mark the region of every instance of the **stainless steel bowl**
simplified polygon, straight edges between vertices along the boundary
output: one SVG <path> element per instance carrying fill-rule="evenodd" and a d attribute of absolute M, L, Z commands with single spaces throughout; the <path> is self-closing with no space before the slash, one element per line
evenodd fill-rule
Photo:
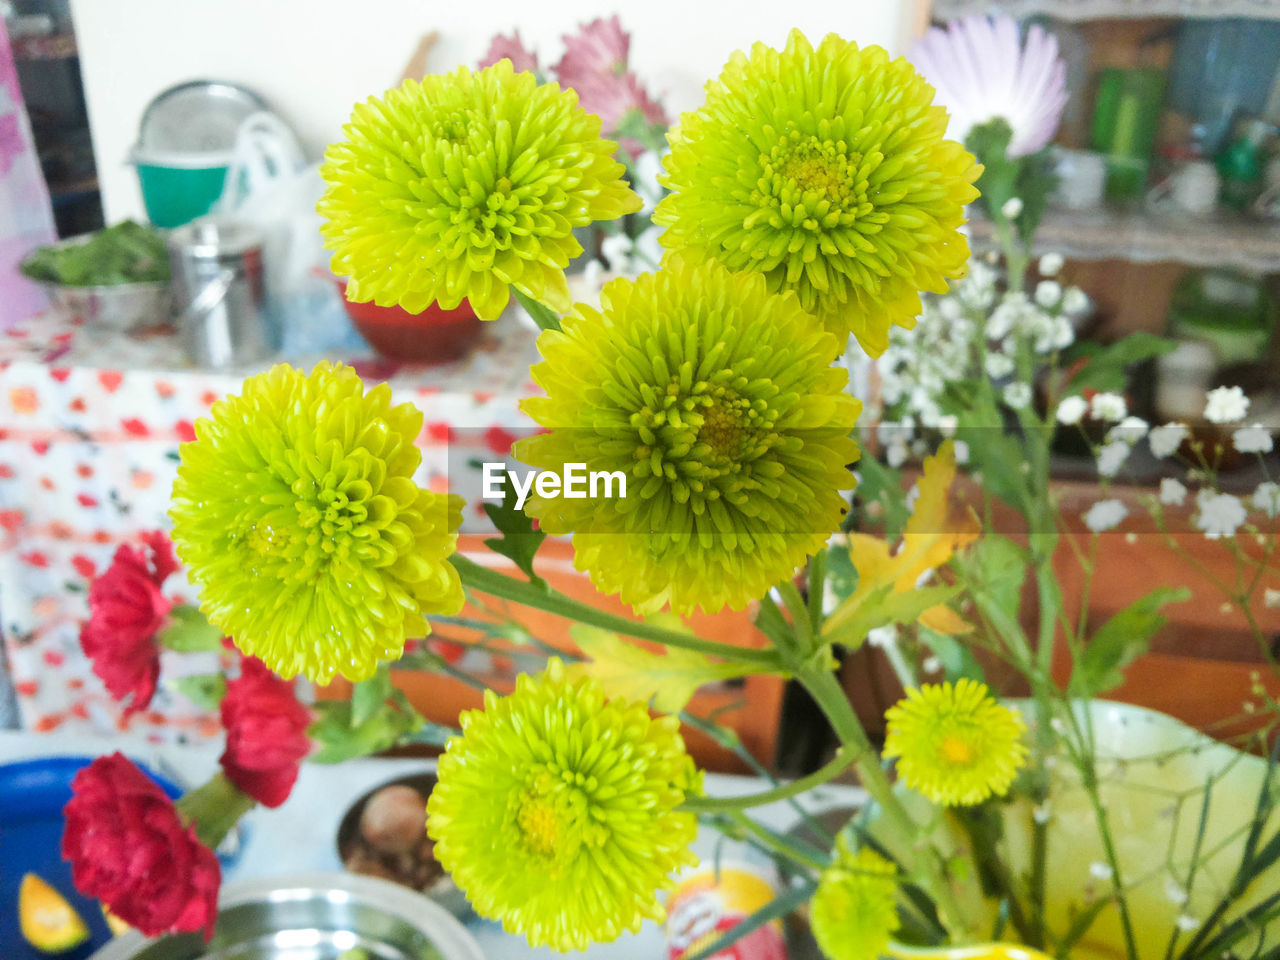
<path fill-rule="evenodd" d="M 154 282 L 99 286 L 70 286 L 48 283 L 40 284 L 46 289 L 52 308 L 68 320 L 79 318 L 86 326 L 96 330 L 127 332 L 172 322 L 172 299 L 169 284 Z"/>
<path fill-rule="evenodd" d="M 114 939 L 97 951 L 89 960 L 338 960 L 347 950 L 364 950 L 370 960 L 484 960 L 477 943 L 455 918 L 423 896 L 386 881 L 343 874 L 315 873 L 229 885 L 222 889 L 216 933 L 207 946 L 199 934 L 184 934 L 149 940 L 135 931 Z"/>

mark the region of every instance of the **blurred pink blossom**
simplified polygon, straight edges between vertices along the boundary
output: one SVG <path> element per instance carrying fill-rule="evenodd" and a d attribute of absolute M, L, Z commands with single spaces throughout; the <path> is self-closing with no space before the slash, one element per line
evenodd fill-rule
<path fill-rule="evenodd" d="M 602 130 L 607 136 L 615 133 L 629 111 L 637 109 L 649 124 L 669 124 L 668 118 L 662 106 L 650 97 L 635 74 L 629 71 L 618 75 L 600 76 L 576 89 L 583 109 L 600 117 L 602 122 Z M 643 146 L 633 139 L 626 138 L 620 141 L 620 146 L 634 156 L 643 151 Z"/>
<path fill-rule="evenodd" d="M 611 76 L 623 74 L 627 68 L 630 40 L 630 35 L 622 29 L 618 15 L 607 20 L 600 18 L 580 26 L 577 35 L 564 35 L 565 53 L 553 69 L 561 84 L 581 91 L 583 85 Z"/>
<path fill-rule="evenodd" d="M 517 29 L 509 37 L 499 34 L 495 35 L 491 41 L 488 51 L 478 65 L 482 68 L 490 66 L 505 58 L 510 59 L 516 72 L 537 72 L 539 68 L 536 53 L 525 47 Z"/>
<path fill-rule="evenodd" d="M 1035 24 L 1028 29 L 1024 43 L 1020 41 L 1018 23 L 1010 17 L 973 16 L 950 23 L 946 28 L 931 28 L 913 47 L 907 57 L 937 90 L 936 103 L 946 107 L 951 117 L 947 136 L 962 143 L 973 127 L 1001 117 L 1012 127 L 1009 157 L 1029 155 L 1047 146 L 1055 133 L 1068 97 L 1065 81 L 1066 66 L 1058 54 L 1058 39 Z"/>

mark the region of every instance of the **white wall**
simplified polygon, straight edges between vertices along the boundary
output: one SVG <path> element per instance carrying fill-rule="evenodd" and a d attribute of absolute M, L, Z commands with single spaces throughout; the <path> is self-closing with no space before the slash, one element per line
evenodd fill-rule
<path fill-rule="evenodd" d="M 617 12 L 633 35 L 630 58 L 636 71 L 673 111 L 698 105 L 704 80 L 716 74 L 729 53 L 759 40 L 780 45 L 790 27 L 801 27 L 814 41 L 831 30 L 861 43 L 879 43 L 899 54 L 922 23 L 927 0 L 640 0 L 627 4 L 569 0 L 356 0 L 73 0 L 72 6 L 107 221 L 143 214 L 136 178 L 125 162 L 145 106 L 157 92 L 185 79 L 204 78 L 234 81 L 260 92 L 299 134 L 308 153 L 318 158 L 325 144 L 337 137 L 353 103 L 395 84 L 422 34 L 435 29 L 441 36 L 428 65 L 431 71 L 445 71 L 461 63 L 473 64 L 486 51 L 490 35 L 516 27 L 547 65 L 559 58 L 559 37 L 583 21 Z"/>

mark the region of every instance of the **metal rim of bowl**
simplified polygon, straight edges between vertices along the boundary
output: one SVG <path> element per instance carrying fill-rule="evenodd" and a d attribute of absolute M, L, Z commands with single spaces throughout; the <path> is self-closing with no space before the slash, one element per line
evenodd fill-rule
<path fill-rule="evenodd" d="M 477 942 L 454 916 L 426 896 L 394 883 L 376 878 L 345 873 L 308 872 L 273 878 L 262 878 L 229 884 L 221 889 L 218 902 L 219 911 L 253 902 L 277 902 L 303 898 L 322 892 L 331 895 L 335 892 L 356 896 L 421 931 L 446 960 L 485 960 Z M 105 943 L 89 960 L 132 960 L 141 949 L 155 941 L 133 930 Z"/>

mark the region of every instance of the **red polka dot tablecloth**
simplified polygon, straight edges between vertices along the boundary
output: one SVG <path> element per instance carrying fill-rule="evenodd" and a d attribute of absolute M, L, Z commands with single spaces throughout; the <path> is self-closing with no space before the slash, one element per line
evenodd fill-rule
<path fill-rule="evenodd" d="M 215 666 L 188 655 L 164 662 L 161 686 L 149 710 L 127 719 L 90 670 L 78 644 L 79 623 L 87 614 L 88 579 L 108 565 L 117 546 L 148 530 L 170 527 L 166 513 L 181 440 L 193 439 L 193 424 L 220 397 L 238 391 L 242 379 L 270 365 L 226 373 L 191 368 L 172 334 L 159 333 L 143 338 L 98 333 L 45 314 L 0 335 L 0 620 L 24 728 L 31 730 L 133 731 L 163 742 L 218 735 L 218 723 L 180 693 L 163 686 L 180 672 L 203 673 Z M 432 489 L 457 492 L 468 498 L 463 530 L 484 531 L 489 524 L 480 507 L 480 461 L 503 459 L 513 438 L 531 432 L 529 421 L 518 411 L 518 400 L 535 392 L 528 369 L 537 358 L 533 334 L 509 317 L 487 328 L 483 339 L 466 359 L 434 367 L 400 365 L 371 357 L 347 359 L 369 384 L 388 381 L 397 402 L 413 402 L 424 414 L 418 482 Z M 192 600 L 195 593 L 176 576 L 165 587 L 174 600 Z M 297 366 L 308 366 L 318 358 L 290 359 Z"/>

